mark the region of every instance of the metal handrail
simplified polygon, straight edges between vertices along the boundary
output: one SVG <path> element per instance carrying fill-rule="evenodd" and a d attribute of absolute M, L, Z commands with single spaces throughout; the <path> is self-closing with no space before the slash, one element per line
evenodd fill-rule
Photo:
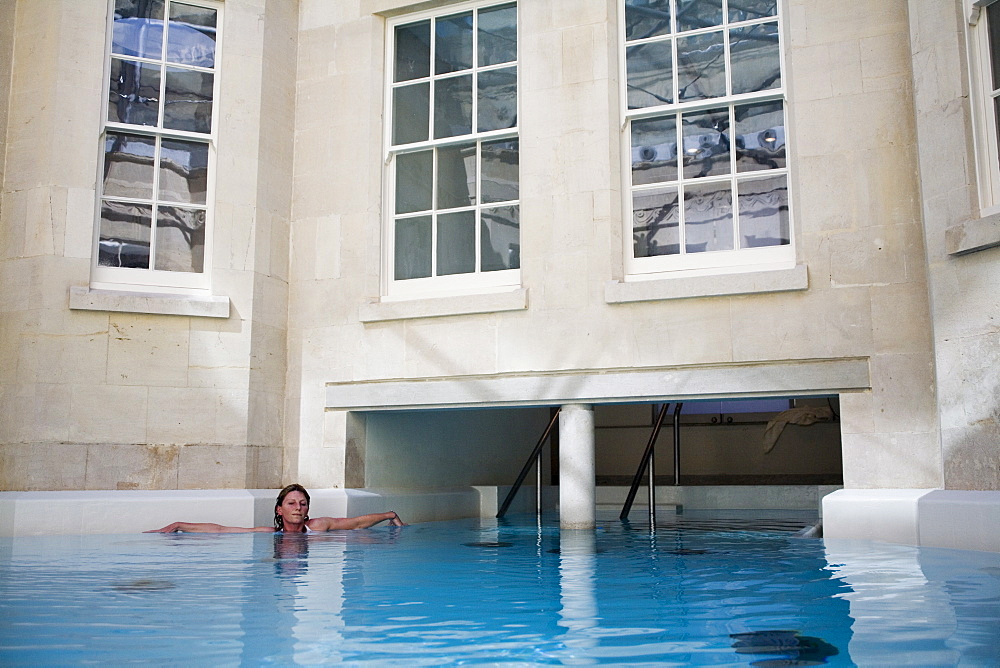
<path fill-rule="evenodd" d="M 518 476 L 511 489 L 508 493 L 496 516 L 500 518 L 504 516 L 521 486 L 532 466 L 537 464 L 537 478 L 536 503 L 536 513 L 541 515 L 541 451 L 557 422 L 561 408 L 556 408 L 549 423 Z"/>
<path fill-rule="evenodd" d="M 680 414 L 683 404 L 682 402 L 676 402 L 673 418 L 674 455 L 674 486 L 680 486 L 680 449 L 681 445 L 680 424 Z"/>
<path fill-rule="evenodd" d="M 650 472 L 649 482 L 650 490 L 650 519 L 655 520 L 655 485 L 652 459 L 654 451 L 654 446 L 670 403 L 665 403 L 660 410 L 638 468 L 634 477 L 624 506 L 620 516 L 621 521 L 627 519 L 634 501 L 638 488 L 641 484 L 642 477 L 648 465 Z"/>

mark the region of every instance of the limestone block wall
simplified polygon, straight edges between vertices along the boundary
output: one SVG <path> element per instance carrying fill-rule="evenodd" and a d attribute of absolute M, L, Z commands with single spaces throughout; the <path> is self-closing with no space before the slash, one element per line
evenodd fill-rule
<path fill-rule="evenodd" d="M 960 1 L 910 0 L 909 10 L 920 176 L 936 358 L 944 483 L 949 490 L 1000 490 L 1000 332 L 996 323 L 1000 307 L 1000 248 L 1000 216 L 984 214 L 979 203 L 970 94 L 967 12 Z"/>
<path fill-rule="evenodd" d="M 721 292 L 710 279 L 691 279 L 685 298 L 670 299 L 671 279 L 641 286 L 647 298 L 608 297 L 640 288 L 624 282 L 622 170 L 629 168 L 622 153 L 617 0 L 523 0 L 519 4 L 519 98 L 522 307 L 492 296 L 385 303 L 381 290 L 382 124 L 386 17 L 448 3 L 375 0 L 346 3 L 301 0 L 290 302 L 287 468 L 322 485 L 343 484 L 352 435 L 349 418 L 335 411 L 323 419 L 323 384 L 404 379 L 464 378 L 615 369 L 698 367 L 736 363 L 732 373 L 753 375 L 755 364 L 785 360 L 868 359 L 871 389 L 841 396 L 844 475 L 847 487 L 935 487 L 943 484 L 916 150 L 909 24 L 905 0 L 789 1 L 783 5 L 796 252 L 809 284 L 760 293 L 753 275 L 729 279 Z"/>
<path fill-rule="evenodd" d="M 0 210 L 0 382 L 0 490 L 235 488 L 280 486 L 283 418 L 291 139 L 291 109 L 297 18 L 295 3 L 231 0 L 224 4 L 222 63 L 212 293 L 230 299 L 229 317 L 213 318 L 129 312 L 107 310 L 70 310 L 69 289 L 89 286 L 98 175 L 107 11 L 106 2 L 20 0 L 2 3 L 3 44 L 0 67 L 11 73 L 2 117 L 5 150 Z"/>

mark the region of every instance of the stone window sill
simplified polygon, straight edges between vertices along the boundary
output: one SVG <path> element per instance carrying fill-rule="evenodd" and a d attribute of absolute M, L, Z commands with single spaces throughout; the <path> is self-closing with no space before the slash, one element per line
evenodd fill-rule
<path fill-rule="evenodd" d="M 198 295 L 186 295 L 162 293 L 118 291 L 95 289 L 83 286 L 71 286 L 69 297 L 69 307 L 73 310 L 89 310 L 166 315 L 219 318 L 228 318 L 230 311 L 230 300 L 228 296 Z"/>
<path fill-rule="evenodd" d="M 609 281 L 605 288 L 605 299 L 608 304 L 706 297 L 804 290 L 808 288 L 808 273 L 805 265 L 798 265 L 790 269 L 785 269 L 673 278 L 627 282 L 621 281 Z"/>
<path fill-rule="evenodd" d="M 396 320 L 464 315 L 521 310 L 527 309 L 527 289 L 520 288 L 502 292 L 395 301 L 384 301 L 362 304 L 359 309 L 359 320 L 364 323 Z"/>
<path fill-rule="evenodd" d="M 1000 245 L 1000 213 L 984 216 L 984 217 L 963 222 L 947 228 L 946 233 L 946 247 L 949 255 L 962 255 L 994 247 Z"/>

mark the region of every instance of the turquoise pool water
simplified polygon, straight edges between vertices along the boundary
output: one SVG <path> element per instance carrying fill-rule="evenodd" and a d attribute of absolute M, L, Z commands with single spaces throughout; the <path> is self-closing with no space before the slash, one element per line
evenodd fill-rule
<path fill-rule="evenodd" d="M 603 519 L 597 532 L 560 532 L 554 518 L 539 526 L 532 517 L 504 521 L 468 520 L 305 536 L 254 534 L 159 534 L 0 538 L 0 666 L 148 663 L 179 665 L 343 664 L 348 665 L 542 665 L 587 664 L 754 666 L 801 665 L 1000 666 L 1000 555 L 792 537 L 811 518 L 804 514 L 688 513 L 663 518 L 654 536 L 645 525 Z"/>

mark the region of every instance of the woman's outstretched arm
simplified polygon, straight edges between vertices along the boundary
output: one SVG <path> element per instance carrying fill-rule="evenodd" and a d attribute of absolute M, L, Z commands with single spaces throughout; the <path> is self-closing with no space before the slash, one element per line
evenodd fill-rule
<path fill-rule="evenodd" d="M 395 511 L 390 511 L 383 513 L 376 513 L 347 518 L 320 517 L 309 520 L 308 525 L 311 530 L 318 531 L 345 530 L 368 528 L 387 520 L 391 526 L 406 526 Z"/>
<path fill-rule="evenodd" d="M 174 522 L 159 529 L 145 531 L 144 533 L 165 533 L 182 532 L 205 533 L 236 533 L 259 532 L 274 532 L 273 527 L 256 527 L 250 528 L 225 526 L 213 523 L 202 523 Z"/>

